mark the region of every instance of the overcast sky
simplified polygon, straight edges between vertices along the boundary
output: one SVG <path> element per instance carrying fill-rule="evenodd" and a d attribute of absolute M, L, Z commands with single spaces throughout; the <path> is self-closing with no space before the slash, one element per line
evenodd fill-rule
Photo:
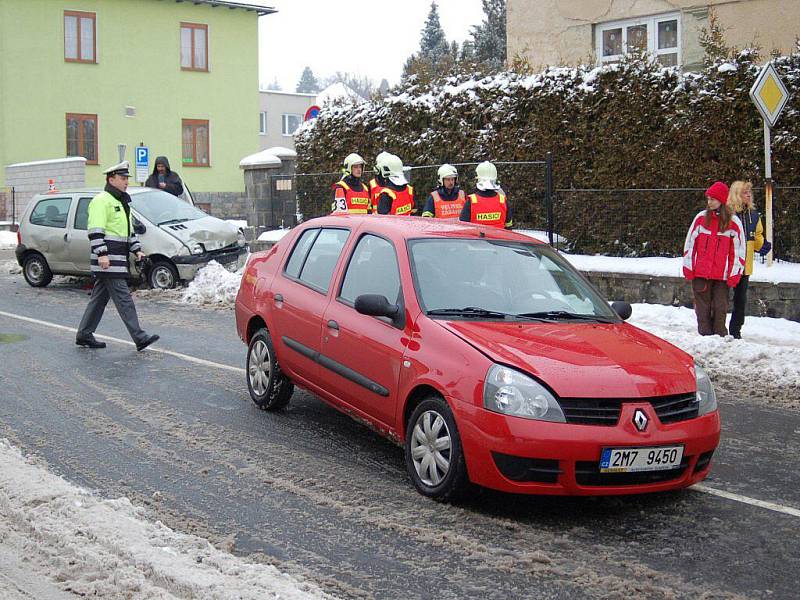
<path fill-rule="evenodd" d="M 398 82 L 406 59 L 419 48 L 421 30 L 429 13 L 431 0 L 259 0 L 252 2 L 276 8 L 279 12 L 259 18 L 259 75 L 261 84 L 265 86 L 277 78 L 284 91 L 294 91 L 305 66 L 310 66 L 316 77 L 321 78 L 339 71 L 355 73 L 373 79 L 377 86 L 384 77 L 392 85 Z M 440 20 L 448 41 L 456 40 L 460 43 L 469 37 L 470 27 L 483 21 L 482 0 L 437 0 Z"/>

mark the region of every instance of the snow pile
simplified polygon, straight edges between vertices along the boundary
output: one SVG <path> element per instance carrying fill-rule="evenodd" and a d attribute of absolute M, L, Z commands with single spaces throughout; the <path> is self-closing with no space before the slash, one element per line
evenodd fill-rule
<path fill-rule="evenodd" d="M 742 399 L 746 399 L 751 388 L 759 391 L 759 396 L 766 388 L 788 400 L 789 405 L 800 408 L 800 323 L 782 319 L 747 316 L 742 331 L 743 340 L 736 340 L 731 337 L 701 336 L 697 333 L 697 325 L 694 311 L 688 308 L 646 304 L 634 304 L 630 323 L 670 342 L 695 357 L 698 363 L 706 369 L 717 386 L 737 387 L 743 385 L 752 387 L 740 389 Z"/>
<path fill-rule="evenodd" d="M 0 538 L 5 546 L 14 545 L 17 555 L 26 557 L 26 565 L 78 595 L 108 598 L 199 598 L 282 599 L 331 598 L 314 586 L 302 583 L 268 565 L 254 564 L 217 549 L 204 539 L 176 532 L 157 521 L 153 523 L 144 518 L 144 508 L 133 506 L 127 498 L 104 500 L 52 474 L 28 460 L 5 440 L 0 441 Z"/>
<path fill-rule="evenodd" d="M 0 231 L 0 249 L 14 249 L 17 245 L 17 236 L 16 232 L 8 231 Z"/>
<path fill-rule="evenodd" d="M 15 274 L 22 273 L 22 267 L 14 260 L 8 260 L 0 263 L 0 273 Z"/>
<path fill-rule="evenodd" d="M 210 261 L 208 265 L 199 270 L 196 276 L 188 285 L 181 298 L 183 302 L 193 304 L 218 304 L 233 306 L 237 295 L 244 269 L 232 273 L 215 261 Z"/>
<path fill-rule="evenodd" d="M 287 234 L 289 233 L 290 229 L 276 229 L 270 230 L 264 232 L 258 236 L 258 241 L 264 241 L 268 242 L 277 243 L 281 239 Z"/>

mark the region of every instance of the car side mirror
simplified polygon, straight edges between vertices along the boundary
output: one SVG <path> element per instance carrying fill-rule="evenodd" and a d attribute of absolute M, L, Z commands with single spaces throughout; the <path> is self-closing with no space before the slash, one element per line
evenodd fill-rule
<path fill-rule="evenodd" d="M 395 325 L 400 327 L 403 315 L 403 310 L 400 305 L 390 304 L 385 296 L 377 294 L 364 294 L 357 297 L 354 304 L 356 311 L 362 314 L 371 316 L 386 317 L 390 318 Z"/>
<path fill-rule="evenodd" d="M 146 226 L 142 223 L 137 221 L 136 223 L 135 221 L 133 228 L 134 232 L 138 235 L 143 234 L 146 232 Z"/>
<path fill-rule="evenodd" d="M 617 313 L 622 320 L 627 320 L 632 314 L 632 306 L 628 302 L 624 301 L 614 301 L 611 306 L 613 310 Z"/>

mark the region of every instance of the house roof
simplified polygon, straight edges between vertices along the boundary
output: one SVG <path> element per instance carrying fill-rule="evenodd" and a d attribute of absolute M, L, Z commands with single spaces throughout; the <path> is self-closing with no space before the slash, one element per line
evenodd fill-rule
<path fill-rule="evenodd" d="M 244 2 L 224 0 L 174 0 L 179 3 L 186 1 L 189 1 L 196 5 L 205 4 L 213 7 L 220 6 L 228 7 L 230 9 L 240 9 L 257 12 L 259 16 L 266 15 L 278 12 L 274 7 L 265 6 L 252 2 Z"/>

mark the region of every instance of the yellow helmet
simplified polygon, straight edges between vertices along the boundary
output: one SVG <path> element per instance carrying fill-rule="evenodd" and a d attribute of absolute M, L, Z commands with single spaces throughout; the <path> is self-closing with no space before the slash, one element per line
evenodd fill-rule
<path fill-rule="evenodd" d="M 444 186 L 443 182 L 444 178 L 450 177 L 457 178 L 458 174 L 457 169 L 452 165 L 446 163 L 441 165 L 437 171 L 438 181 L 439 186 Z"/>
<path fill-rule="evenodd" d="M 356 153 L 351 153 L 344 159 L 343 164 L 343 172 L 347 175 L 352 175 L 352 167 L 359 164 L 363 166 L 365 165 L 365 161 L 361 156 Z"/>

